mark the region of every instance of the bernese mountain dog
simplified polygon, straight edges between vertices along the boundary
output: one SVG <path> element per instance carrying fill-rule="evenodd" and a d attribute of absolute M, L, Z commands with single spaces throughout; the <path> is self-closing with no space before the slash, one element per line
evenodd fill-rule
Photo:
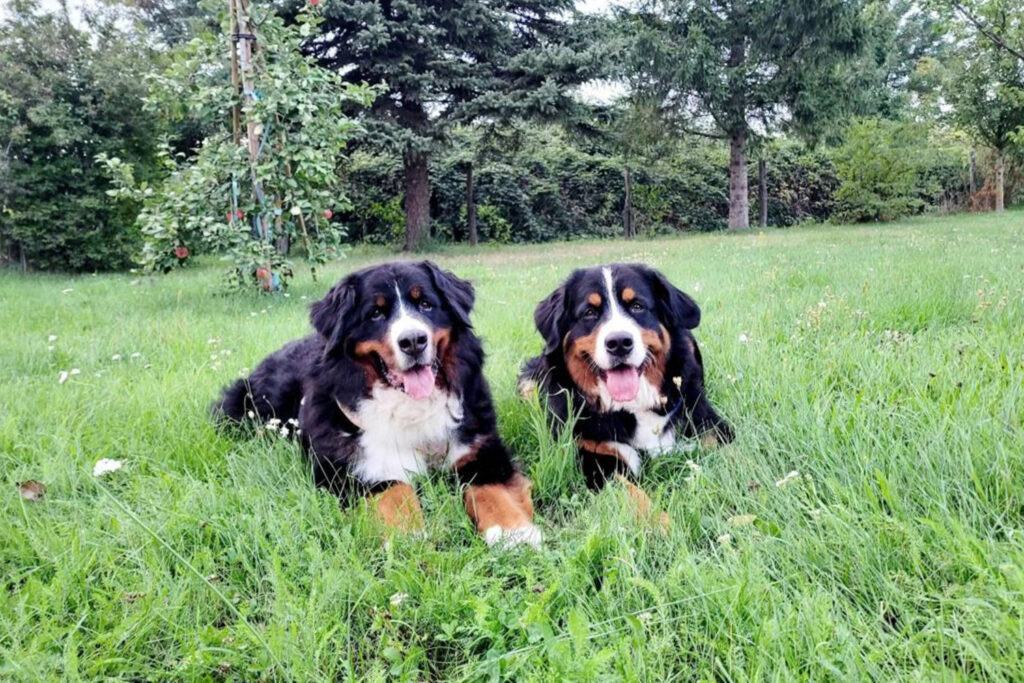
<path fill-rule="evenodd" d="M 639 472 L 643 453 L 650 458 L 673 448 L 677 435 L 702 438 L 706 444 L 730 442 L 734 435 L 729 425 L 712 407 L 705 393 L 702 356 L 691 330 L 699 325 L 701 314 L 698 305 L 657 271 L 641 265 L 615 264 L 573 271 L 567 280 L 536 307 L 534 320 L 546 344 L 541 355 L 526 362 L 520 378 L 520 390 L 525 393 L 538 386 L 545 398 L 555 432 L 571 422 L 587 485 L 596 491 L 612 478 L 623 478 L 639 508 L 649 509 L 649 499 L 631 483 Z"/>
<path fill-rule="evenodd" d="M 423 526 L 422 511 L 410 478 L 435 467 L 449 468 L 465 487 L 464 502 L 468 514 L 489 545 L 540 544 L 541 534 L 532 522 L 531 482 L 519 471 L 498 433 L 490 391 L 482 371 L 485 354 L 469 320 L 475 297 L 473 286 L 429 261 L 381 264 L 348 275 L 311 307 L 311 321 L 316 333 L 288 344 L 265 358 L 250 376 L 227 387 L 214 409 L 215 416 L 234 422 L 294 424 L 309 456 L 316 485 L 328 488 L 343 499 L 365 494 L 379 520 L 389 527 L 415 531 Z"/>

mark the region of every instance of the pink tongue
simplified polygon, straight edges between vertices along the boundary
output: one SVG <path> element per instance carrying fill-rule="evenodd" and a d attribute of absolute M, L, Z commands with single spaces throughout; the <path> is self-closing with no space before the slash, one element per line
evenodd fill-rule
<path fill-rule="evenodd" d="M 424 399 L 430 396 L 434 390 L 435 382 L 435 372 L 429 367 L 421 366 L 414 369 L 402 373 L 403 383 L 403 388 L 408 395 L 415 399 Z"/>
<path fill-rule="evenodd" d="M 625 402 L 632 401 L 636 397 L 639 387 L 639 374 L 635 367 L 621 367 L 607 371 L 605 381 L 607 387 L 612 399 L 617 402 Z"/>

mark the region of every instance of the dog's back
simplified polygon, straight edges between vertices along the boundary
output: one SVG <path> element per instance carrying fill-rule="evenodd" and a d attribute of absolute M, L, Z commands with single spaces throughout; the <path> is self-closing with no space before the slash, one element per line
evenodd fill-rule
<path fill-rule="evenodd" d="M 212 413 L 216 419 L 240 422 L 251 420 L 263 423 L 276 418 L 283 423 L 291 419 L 297 419 L 302 399 L 304 382 L 323 351 L 323 340 L 316 335 L 312 335 L 290 343 L 265 358 L 249 377 L 240 379 L 226 387 L 221 397 L 213 406 Z"/>

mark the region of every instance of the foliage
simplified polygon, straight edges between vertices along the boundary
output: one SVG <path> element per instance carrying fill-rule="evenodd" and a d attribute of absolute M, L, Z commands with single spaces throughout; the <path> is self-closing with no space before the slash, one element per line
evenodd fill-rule
<path fill-rule="evenodd" d="M 730 139 L 730 228 L 748 228 L 746 141 L 759 129 L 771 131 L 784 126 L 812 136 L 849 111 L 848 80 L 841 66 L 859 53 L 863 43 L 862 2 L 846 0 L 791 0 L 706 2 L 695 0 L 646 0 L 639 11 L 628 16 L 627 28 L 636 36 L 629 67 L 661 98 L 661 107 L 702 134 Z"/>
<path fill-rule="evenodd" d="M 378 150 L 400 155 L 404 163 L 403 188 L 407 226 L 405 248 L 419 249 L 429 230 L 429 157 L 455 124 L 467 124 L 484 118 L 505 120 L 534 117 L 550 119 L 579 107 L 567 88 L 588 79 L 593 59 L 564 17 L 573 9 L 571 0 L 516 0 L 496 4 L 481 0 L 453 3 L 406 0 L 391 2 L 351 0 L 330 2 L 319 32 L 308 39 L 306 49 L 323 65 L 337 71 L 349 82 L 385 83 L 374 102 L 366 122 L 367 140 Z"/>
<path fill-rule="evenodd" d="M 154 169 L 154 125 L 140 105 L 145 94 L 142 76 L 149 50 L 141 37 L 120 28 L 116 18 L 101 14 L 90 15 L 87 28 L 77 28 L 64 13 L 40 13 L 37 3 L 19 0 L 10 4 L 7 16 L 0 25 L 0 260 L 16 260 L 33 269 L 83 271 L 125 268 L 139 244 L 139 233 L 132 226 L 136 205 L 111 202 L 104 193 L 111 185 L 92 159 L 100 153 L 117 154 L 135 164 L 140 177 L 150 176 Z"/>
<path fill-rule="evenodd" d="M 967 150 L 961 141 L 942 137 L 925 124 L 877 119 L 861 119 L 849 126 L 845 143 L 835 151 L 834 159 L 841 184 L 835 195 L 836 208 L 833 218 L 841 222 L 885 221 L 920 212 L 928 207 L 963 202 L 967 183 Z"/>
<path fill-rule="evenodd" d="M 829 153 L 823 150 L 812 150 L 796 143 L 780 141 L 766 146 L 760 153 L 767 163 L 768 221 L 769 226 L 788 226 L 806 222 L 821 222 L 829 219 L 834 209 L 835 194 L 840 184 L 833 161 Z M 751 198 L 756 200 L 756 186 L 752 185 Z"/>
<path fill-rule="evenodd" d="M 166 176 L 158 188 L 136 183 L 119 158 L 101 157 L 119 184 L 113 194 L 143 200 L 138 222 L 146 240 L 141 260 L 149 270 L 167 271 L 198 253 L 223 254 L 232 264 L 227 278 L 232 285 L 264 284 L 269 273 L 291 276 L 292 265 L 281 253 L 283 244 L 301 244 L 314 268 L 337 255 L 344 228 L 332 215 L 348 207 L 348 199 L 342 193 L 336 158 L 359 126 L 343 112 L 347 106 L 369 103 L 375 92 L 372 88 L 342 83 L 338 76 L 299 54 L 299 44 L 315 30 L 321 20 L 315 11 L 299 12 L 296 23 L 287 25 L 273 13 L 260 19 L 253 87 L 259 96 L 242 109 L 242 127 L 253 123 L 260 134 L 261 154 L 253 165 L 244 139 L 236 145 L 229 130 L 230 108 L 236 99 L 227 71 L 230 52 L 227 35 L 206 33 L 190 41 L 171 68 L 154 78 L 149 108 L 186 112 L 195 119 L 211 121 L 220 116 L 221 127 L 190 157 L 182 161 L 165 146 L 162 155 Z M 261 218 L 270 228 L 270 239 L 261 239 L 256 225 Z M 251 191 L 252 178 L 261 185 L 263 198 Z"/>

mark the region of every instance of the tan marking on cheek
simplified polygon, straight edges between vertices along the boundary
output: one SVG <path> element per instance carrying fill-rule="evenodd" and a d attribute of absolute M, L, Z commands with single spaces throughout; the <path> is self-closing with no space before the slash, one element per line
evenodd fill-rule
<path fill-rule="evenodd" d="M 366 340 L 356 344 L 353 350 L 354 359 L 361 365 L 366 376 L 366 386 L 368 390 L 376 382 L 384 382 L 385 378 L 381 376 L 380 370 L 374 358 L 375 354 L 382 359 L 386 367 L 392 368 L 396 366 L 394 354 L 391 344 L 381 340 Z"/>
<path fill-rule="evenodd" d="M 595 373 L 589 359 L 593 359 L 595 353 L 597 336 L 596 332 L 570 342 L 565 353 L 565 358 L 568 370 L 574 382 L 581 392 L 592 399 L 598 397 L 598 388 L 599 378 Z"/>
<path fill-rule="evenodd" d="M 636 297 L 636 291 L 629 287 L 626 287 L 622 292 L 621 297 L 623 302 L 627 304 L 631 303 Z"/>
<path fill-rule="evenodd" d="M 652 386 L 659 390 L 663 382 L 668 353 L 671 346 L 671 342 L 668 331 L 662 324 L 657 331 L 645 329 L 641 332 L 641 338 L 647 350 L 648 356 L 648 361 L 644 369 L 644 376 Z"/>
<path fill-rule="evenodd" d="M 411 288 L 410 293 L 410 298 L 414 301 L 420 299 L 423 295 L 423 288 L 417 285 Z"/>
<path fill-rule="evenodd" d="M 589 304 L 595 307 L 600 307 L 603 302 L 602 296 L 598 292 L 594 292 L 589 295 L 587 300 Z"/>
<path fill-rule="evenodd" d="M 433 332 L 435 342 L 436 356 L 439 359 L 440 371 L 442 378 L 447 386 L 451 386 L 456 376 L 457 357 L 456 352 L 457 345 L 452 341 L 451 330 L 448 328 L 441 328 Z"/>
<path fill-rule="evenodd" d="M 639 522 L 652 525 L 664 533 L 668 532 L 671 522 L 666 512 L 656 509 L 648 495 L 640 488 L 621 475 L 616 474 L 615 478 L 623 487 L 632 506 L 635 518 Z"/>
<path fill-rule="evenodd" d="M 367 499 L 375 518 L 383 525 L 393 530 L 408 532 L 421 530 L 424 525 L 422 509 L 415 491 L 411 485 L 404 483 L 396 483 L 381 493 L 371 496 Z"/>
<path fill-rule="evenodd" d="M 479 532 L 483 532 L 492 527 L 497 526 L 506 530 L 524 527 L 530 524 L 533 516 L 533 508 L 530 492 L 533 483 L 522 475 L 517 473 L 505 484 L 471 485 L 467 487 L 464 498 L 467 513 Z"/>

